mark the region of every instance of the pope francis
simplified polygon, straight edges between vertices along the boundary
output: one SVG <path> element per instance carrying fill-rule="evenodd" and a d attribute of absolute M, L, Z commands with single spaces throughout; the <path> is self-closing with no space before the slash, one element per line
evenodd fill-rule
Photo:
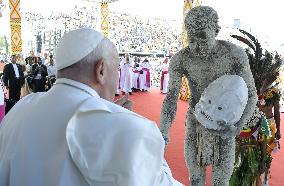
<path fill-rule="evenodd" d="M 164 157 L 164 140 L 155 123 L 126 109 L 131 106 L 130 101 L 125 96 L 115 104 L 113 100 L 116 91 L 118 78 L 119 56 L 114 44 L 100 33 L 92 29 L 83 28 L 71 31 L 63 36 L 56 51 L 57 82 L 47 93 L 36 93 L 25 97 L 19 102 L 15 106 L 4 119 L 0 129 L 0 186 L 84 186 L 88 185 L 101 186 L 175 186 L 181 184 L 174 179 Z"/>

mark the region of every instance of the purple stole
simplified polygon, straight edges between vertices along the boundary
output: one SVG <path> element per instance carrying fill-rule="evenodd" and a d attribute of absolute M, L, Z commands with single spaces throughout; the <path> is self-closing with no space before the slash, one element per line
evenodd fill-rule
<path fill-rule="evenodd" d="M 143 71 L 146 71 L 146 81 L 145 86 L 150 88 L 150 69 L 146 68 L 142 68 Z"/>
<path fill-rule="evenodd" d="M 139 82 L 139 78 L 137 78 L 137 86 L 138 90 L 140 87 Z M 132 71 L 135 73 L 141 74 L 140 73 L 140 71 L 136 69 Z"/>

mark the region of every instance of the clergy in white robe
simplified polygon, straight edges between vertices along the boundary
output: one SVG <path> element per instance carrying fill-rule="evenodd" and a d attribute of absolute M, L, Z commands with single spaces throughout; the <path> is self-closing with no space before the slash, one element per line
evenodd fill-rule
<path fill-rule="evenodd" d="M 120 85 L 121 91 L 125 93 L 131 93 L 132 91 L 132 83 L 133 79 L 132 81 L 133 74 L 132 67 L 130 61 L 130 59 L 126 57 L 126 60 L 125 58 L 123 65 L 122 63 L 121 68 Z"/>
<path fill-rule="evenodd" d="M 142 71 L 142 72 L 139 77 L 139 87 L 141 91 L 149 91 L 151 85 L 150 70 L 151 67 L 148 60 L 146 59 L 141 63 L 140 68 Z"/>
<path fill-rule="evenodd" d="M 162 93 L 166 94 L 168 90 L 169 76 L 168 68 L 169 70 L 168 58 L 166 58 L 163 63 L 161 67 L 161 72 L 162 70 L 161 75 L 160 87 L 161 93 Z"/>
<path fill-rule="evenodd" d="M 5 98 L 4 87 L 1 79 L 0 82 L 0 124 L 1 126 L 1 122 L 5 115 L 5 100 L 4 102 Z"/>
<path fill-rule="evenodd" d="M 116 104 L 112 103 L 118 80 L 118 54 L 114 45 L 100 33 L 92 29 L 77 29 L 69 32 L 62 37 L 56 52 L 58 75 L 56 83 L 48 92 L 31 94 L 20 100 L 4 119 L 0 129 L 0 186 L 86 186 L 90 185 L 101 186 L 169 186 L 182 185 L 173 178 L 170 170 L 163 157 L 164 151 L 164 141 L 155 123 L 122 107 L 129 108 L 129 101 L 126 96 L 119 100 Z M 32 113 L 33 117 L 26 117 Z"/>
<path fill-rule="evenodd" d="M 140 89 L 139 88 L 139 82 L 140 70 L 141 72 L 139 65 L 136 65 L 138 66 L 133 68 L 132 84 L 132 88 L 134 88 L 136 90 Z"/>
<path fill-rule="evenodd" d="M 120 75 L 121 77 L 120 73 L 121 75 L 120 69 L 120 67 L 118 71 L 119 79 L 117 85 L 117 89 L 115 95 L 118 96 L 119 96 L 120 82 Z"/>

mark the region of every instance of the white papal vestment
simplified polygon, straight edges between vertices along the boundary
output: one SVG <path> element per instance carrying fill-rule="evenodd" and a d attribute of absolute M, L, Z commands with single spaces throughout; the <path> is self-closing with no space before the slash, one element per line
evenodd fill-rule
<path fill-rule="evenodd" d="M 120 83 L 121 91 L 126 92 L 132 92 L 132 79 L 133 73 L 131 65 L 129 63 L 125 63 L 121 66 L 121 70 Z"/>
<path fill-rule="evenodd" d="M 81 83 L 67 79 L 58 79 L 56 84 L 46 93 L 39 93 L 28 95 L 19 102 L 15 106 L 4 119 L 0 129 L 0 185 L 19 186 L 83 186 L 87 185 L 106 186 L 131 186 L 180 185 L 172 177 L 167 165 L 163 158 L 164 150 L 164 141 L 157 127 L 153 122 L 123 108 L 100 98 L 93 89 Z"/>

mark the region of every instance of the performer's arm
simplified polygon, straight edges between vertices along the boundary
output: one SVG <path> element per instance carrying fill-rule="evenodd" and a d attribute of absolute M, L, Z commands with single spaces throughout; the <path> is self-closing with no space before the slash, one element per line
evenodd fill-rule
<path fill-rule="evenodd" d="M 277 130 L 276 135 L 276 139 L 278 139 L 278 141 L 281 137 L 280 122 L 280 106 L 279 101 L 276 101 L 274 104 L 274 118 L 276 125 Z"/>
<path fill-rule="evenodd" d="M 178 64 L 180 63 L 178 55 L 175 55 L 171 60 L 169 68 L 169 76 L 170 76 L 168 88 L 168 92 L 162 106 L 160 122 L 160 130 L 167 145 L 170 141 L 169 136 L 169 130 L 175 117 L 176 113 L 178 97 L 179 97 L 179 93 L 181 86 L 181 82 L 182 74 L 180 71 L 180 67 Z"/>
<path fill-rule="evenodd" d="M 253 114 L 255 108 L 257 103 L 257 95 L 254 80 L 247 57 L 246 53 L 241 49 L 238 51 L 240 52 L 238 58 L 239 56 L 239 62 L 235 62 L 241 66 L 236 65 L 242 70 L 235 75 L 238 75 L 242 77 L 246 83 L 246 84 L 248 88 L 248 99 L 246 107 L 241 118 L 237 124 L 234 125 L 237 127 L 236 134 L 237 136 L 243 128 L 243 127 L 249 120 Z"/>

